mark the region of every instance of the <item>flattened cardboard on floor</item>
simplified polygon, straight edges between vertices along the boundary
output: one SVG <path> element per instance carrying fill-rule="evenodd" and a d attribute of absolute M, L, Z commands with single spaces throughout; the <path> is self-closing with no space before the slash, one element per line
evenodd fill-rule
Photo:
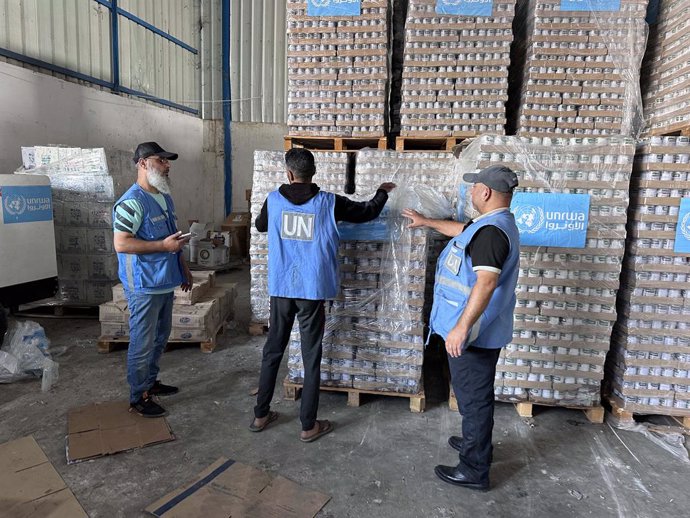
<path fill-rule="evenodd" d="M 68 464 L 174 440 L 175 438 L 165 418 L 145 418 L 129 411 L 129 403 L 122 401 L 96 403 L 70 410 L 68 414 L 68 433 L 66 451 L 67 460 Z"/>
<path fill-rule="evenodd" d="M 51 518 L 89 518 L 86 513 L 32 436 L 31 436 L 0 444 L 0 515 L 6 518 L 30 518 L 34 517 Z"/>
<path fill-rule="evenodd" d="M 282 476 L 275 477 L 259 469 L 227 459 L 221 458 L 206 469 L 192 482 L 172 492 L 146 508 L 146 511 L 160 518 L 240 518 L 244 517 L 281 518 L 313 518 L 330 499 L 329 495 L 306 489 Z"/>

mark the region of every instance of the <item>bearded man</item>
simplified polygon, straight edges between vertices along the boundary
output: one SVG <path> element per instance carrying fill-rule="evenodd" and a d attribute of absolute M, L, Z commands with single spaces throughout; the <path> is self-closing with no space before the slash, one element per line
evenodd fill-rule
<path fill-rule="evenodd" d="M 116 203 L 113 209 L 114 244 L 119 264 L 119 277 L 123 285 L 128 304 L 130 337 L 127 359 L 127 380 L 130 386 L 130 411 L 146 417 L 164 417 L 168 412 L 151 396 L 164 396 L 178 393 L 178 387 L 162 384 L 158 378 L 160 358 L 169 338 L 172 322 L 173 292 L 178 285 L 186 292 L 192 287 L 192 276 L 181 252 L 188 238 L 183 238 L 177 228 L 175 211 L 170 192 L 169 170 L 170 162 L 178 158 L 178 154 L 165 151 L 155 141 L 138 144 L 133 158 L 138 174 L 137 181 Z"/>

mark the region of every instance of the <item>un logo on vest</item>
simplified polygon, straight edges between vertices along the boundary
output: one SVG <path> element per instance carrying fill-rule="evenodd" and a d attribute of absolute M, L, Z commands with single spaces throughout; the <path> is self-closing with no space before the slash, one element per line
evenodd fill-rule
<path fill-rule="evenodd" d="M 5 196 L 4 205 L 7 213 L 12 216 L 18 216 L 22 214 L 26 211 L 27 205 L 26 201 L 24 197 L 20 195 L 8 195 L 10 196 Z"/>
<path fill-rule="evenodd" d="M 283 211 L 281 219 L 281 238 L 289 240 L 313 241 L 314 237 L 314 226 L 315 214 L 291 212 Z"/>
<path fill-rule="evenodd" d="M 538 232 L 543 227 L 545 220 L 545 215 L 543 209 L 539 207 L 530 205 L 522 205 L 515 208 L 514 213 L 516 224 L 520 232 L 531 234 Z"/>
<path fill-rule="evenodd" d="M 680 226 L 681 232 L 685 239 L 690 240 L 690 213 L 687 213 L 683 218 L 680 224 Z"/>

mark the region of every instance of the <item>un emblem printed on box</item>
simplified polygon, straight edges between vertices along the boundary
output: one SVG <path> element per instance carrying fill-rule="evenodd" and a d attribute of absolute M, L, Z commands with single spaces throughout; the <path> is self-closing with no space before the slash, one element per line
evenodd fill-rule
<path fill-rule="evenodd" d="M 289 240 L 313 241 L 314 237 L 314 224 L 315 216 L 314 214 L 294 212 L 283 211 L 281 219 L 281 238 Z"/>

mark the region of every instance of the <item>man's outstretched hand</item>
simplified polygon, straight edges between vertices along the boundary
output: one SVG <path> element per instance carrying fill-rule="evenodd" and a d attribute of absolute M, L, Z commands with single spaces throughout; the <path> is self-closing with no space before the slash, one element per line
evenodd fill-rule
<path fill-rule="evenodd" d="M 384 190 L 388 193 L 390 193 L 396 186 L 396 184 L 392 182 L 383 182 L 378 189 Z"/>
<path fill-rule="evenodd" d="M 401 213 L 402 216 L 411 220 L 412 221 L 408 224 L 408 228 L 413 228 L 425 226 L 427 218 L 426 218 L 416 211 L 412 209 L 406 208 Z"/>

